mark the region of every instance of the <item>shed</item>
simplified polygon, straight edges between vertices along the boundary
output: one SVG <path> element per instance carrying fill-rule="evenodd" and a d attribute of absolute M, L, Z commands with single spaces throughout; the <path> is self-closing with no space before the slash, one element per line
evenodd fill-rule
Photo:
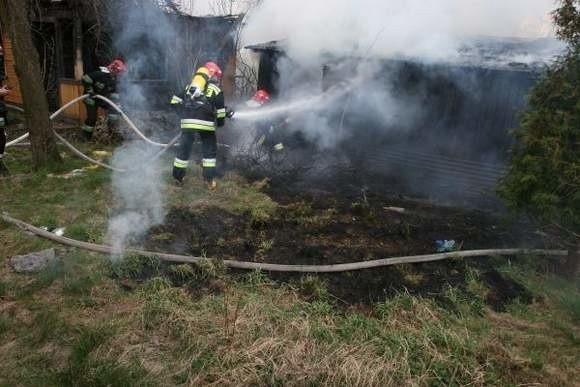
<path fill-rule="evenodd" d="M 279 58 L 285 57 L 283 44 L 272 42 L 246 46 L 260 54 L 258 83 L 282 95 L 294 95 L 284 88 L 289 85 L 298 90 L 319 90 L 320 94 L 334 86 L 350 91 L 308 119 L 301 120 L 301 129 L 315 142 L 325 143 L 327 139 L 316 139 L 319 134 L 340 139 L 334 149 L 339 157 L 348 158 L 357 172 L 357 179 L 366 180 L 370 186 L 386 182 L 381 189 L 393 190 L 397 181 L 399 190 L 422 196 L 462 200 L 493 199 L 495 185 L 504 172 L 513 140 L 510 130 L 516 127 L 518 114 L 526 105 L 526 97 L 542 69 L 562 51 L 562 45 L 552 39 L 527 40 L 523 39 L 478 37 L 465 39 L 456 57 L 443 61 L 406 57 L 341 57 L 328 55 L 326 64 L 320 68 L 305 68 L 291 59 L 283 63 L 285 70 L 282 80 L 278 71 Z M 303 76 L 305 72 L 321 81 L 318 85 Z M 349 84 L 349 77 L 358 79 L 356 84 Z M 333 153 L 325 148 L 324 155 Z M 328 130 L 320 130 L 322 124 Z"/>

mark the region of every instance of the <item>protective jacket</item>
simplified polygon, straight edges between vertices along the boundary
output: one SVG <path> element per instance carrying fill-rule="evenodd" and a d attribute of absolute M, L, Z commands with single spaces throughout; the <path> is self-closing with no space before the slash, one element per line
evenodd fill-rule
<path fill-rule="evenodd" d="M 116 81 L 110 71 L 105 67 L 100 67 L 100 69 L 98 70 L 84 75 L 81 80 L 83 85 L 85 89 L 85 93 L 94 94 L 99 94 L 105 96 L 109 96 L 116 93 Z"/>
<path fill-rule="evenodd" d="M 171 100 L 171 104 L 177 111 L 181 119 L 181 129 L 186 129 L 202 131 L 215 131 L 216 127 L 220 127 L 224 125 L 226 116 L 226 112 L 224 96 L 219 86 L 212 82 L 207 80 L 200 87 L 197 80 L 204 75 L 200 70 L 195 75 L 191 84 L 187 86 L 185 90 L 178 95 L 174 95 Z"/>
<path fill-rule="evenodd" d="M 176 110 L 181 119 L 180 124 L 182 131 L 180 142 L 173 165 L 173 177 L 181 183 L 185 175 L 192 149 L 194 138 L 199 135 L 202 145 L 202 167 L 204 180 L 215 186 L 214 179 L 217 175 L 217 153 L 216 128 L 225 125 L 226 112 L 224 96 L 218 85 L 212 82 L 211 71 L 205 67 L 201 67 L 195 73 L 191 82 L 181 94 L 172 96 L 171 104 Z"/>

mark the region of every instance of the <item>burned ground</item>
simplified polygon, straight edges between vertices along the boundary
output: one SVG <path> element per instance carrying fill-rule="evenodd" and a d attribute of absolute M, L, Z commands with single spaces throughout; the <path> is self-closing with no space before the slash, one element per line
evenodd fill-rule
<path fill-rule="evenodd" d="M 152 230 L 146 242 L 146 247 L 153 250 L 225 259 L 286 264 L 330 264 L 370 260 L 398 256 L 427 254 L 436 252 L 435 240 L 454 239 L 463 250 L 497 248 L 529 247 L 546 248 L 562 242 L 547 234 L 539 233 L 532 224 L 520 221 L 509 221 L 501 217 L 475 210 L 449 208 L 398 197 L 393 197 L 364 192 L 357 195 L 316 190 L 300 194 L 271 185 L 266 190 L 279 205 L 273 212 L 259 211 L 248 211 L 236 214 L 217 207 L 203 206 L 193 210 L 189 208 L 172 208 L 164 225 Z M 504 277 L 494 268 L 498 262 L 493 257 L 468 261 L 458 260 L 383 268 L 338 274 L 324 274 L 319 277 L 339 304 L 371 304 L 404 289 L 413 294 L 440 299 L 446 288 L 453 286 L 469 294 L 468 281 L 472 272 L 477 272 L 481 281 L 490 287 L 484 298 L 495 310 L 501 310 L 516 298 L 525 303 L 533 301 L 531 294 L 523 286 Z M 271 278 L 284 282 L 298 281 L 301 275 L 276 273 Z"/>

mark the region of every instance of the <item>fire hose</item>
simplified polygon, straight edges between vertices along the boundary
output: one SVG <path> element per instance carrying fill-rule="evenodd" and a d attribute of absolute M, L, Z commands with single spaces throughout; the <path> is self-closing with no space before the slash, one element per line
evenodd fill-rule
<path fill-rule="evenodd" d="M 122 116 L 129 126 L 140 138 L 152 145 L 163 147 L 169 147 L 175 144 L 171 142 L 166 144 L 153 141 L 143 134 L 143 133 L 122 110 L 119 106 L 109 99 L 100 95 L 96 95 L 95 98 L 103 100 Z M 70 101 L 55 112 L 50 116 L 50 120 L 53 120 L 71 106 L 89 97 L 89 94 L 85 94 Z M 16 139 L 11 141 L 6 144 L 6 147 L 14 146 L 29 137 L 29 133 L 25 133 L 25 134 Z M 10 104 L 10 107 L 24 113 L 24 109 Z M 226 144 L 217 144 L 220 146 L 228 148 L 230 146 Z"/>
<path fill-rule="evenodd" d="M 168 143 L 166 144 L 156 142 L 147 138 L 120 108 L 120 107 L 107 98 L 99 95 L 94 97 L 104 101 L 116 110 L 123 118 L 134 132 L 143 140 L 152 145 L 163 147 L 161 151 L 156 154 L 150 159 L 141 164 L 149 163 L 159 158 L 169 149 L 178 142 L 180 138 L 180 133 Z M 78 156 L 87 161 L 113 171 L 122 172 L 128 172 L 139 168 L 124 169 L 115 167 L 92 158 L 82 152 L 52 129 L 52 131 L 56 138 Z M 72 105 L 90 97 L 90 94 L 85 94 L 70 101 L 55 112 L 49 116 L 50 120 L 53 120 L 61 114 Z M 16 139 L 11 141 L 6 144 L 6 147 L 14 146 L 23 141 L 29 137 L 29 133 L 25 133 L 25 134 Z M 222 144 L 217 144 L 224 147 L 229 147 L 228 145 Z M 18 110 L 25 111 L 19 107 Z"/>
<path fill-rule="evenodd" d="M 74 104 L 83 100 L 88 97 L 88 95 L 84 95 L 70 101 L 55 112 L 50 115 L 49 120 L 53 120 L 57 117 L 63 112 L 67 109 Z M 25 133 L 25 134 L 16 139 L 11 141 L 6 144 L 6 148 L 14 145 L 23 141 L 27 138 L 29 137 L 29 133 Z M 18 110 L 24 112 L 24 110 L 19 108 L 18 109 Z"/>
<path fill-rule="evenodd" d="M 139 129 L 130 119 L 120 108 L 120 107 L 113 102 L 109 99 L 105 97 L 100 95 L 96 95 L 95 98 L 103 100 L 122 116 L 132 130 L 142 139 L 152 145 L 163 147 L 166 147 L 170 144 L 165 144 L 156 142 L 151 140 L 142 133 Z M 53 120 L 61 114 L 72 105 L 90 97 L 90 94 L 85 94 L 70 101 L 55 112 L 50 116 L 50 120 Z M 6 146 L 12 146 L 24 140 L 29 137 L 29 132 L 20 137 L 7 143 Z M 19 108 L 18 110 L 23 111 L 25 110 Z"/>
<path fill-rule="evenodd" d="M 142 165 L 150 163 L 156 160 L 160 157 L 169 149 L 180 139 L 180 135 L 177 136 L 161 150 L 150 158 L 142 163 L 139 167 L 126 169 L 118 168 L 113 166 L 91 158 L 83 153 L 75 147 L 69 142 L 53 130 L 55 137 L 71 150 L 74 153 L 78 156 L 92 163 L 113 171 L 120 172 L 128 172 L 140 169 Z"/>
<path fill-rule="evenodd" d="M 432 262 L 450 259 L 499 256 L 534 255 L 564 257 L 570 255 L 567 250 L 526 249 L 517 248 L 515 249 L 495 249 L 460 251 L 445 253 L 398 257 L 349 263 L 322 265 L 299 265 L 277 264 L 228 260 L 221 261 L 226 267 L 245 270 L 261 270 L 271 272 L 317 273 L 332 273 L 354 271 L 403 264 Z M 117 253 L 111 246 L 107 245 L 84 242 L 54 234 L 9 216 L 5 213 L 1 213 L 0 218 L 7 223 L 39 236 L 61 244 L 93 252 L 111 255 Z M 167 262 L 197 264 L 208 260 L 209 258 L 132 249 L 126 249 L 123 253 L 135 254 L 147 257 L 152 257 Z"/>
<path fill-rule="evenodd" d="M 128 124 L 133 131 L 142 139 L 148 143 L 152 145 L 163 147 L 167 147 L 170 145 L 156 142 L 146 137 L 137 127 L 130 119 L 119 107 L 119 106 L 114 103 L 106 97 L 100 95 L 96 95 L 95 98 L 102 100 L 109 104 L 113 109 L 119 113 Z"/>
<path fill-rule="evenodd" d="M 150 144 L 163 147 L 164 148 L 141 165 L 152 162 L 160 157 L 169 149 L 176 144 L 180 137 L 180 135 L 178 135 L 167 144 L 158 143 L 147 138 L 118 106 L 105 97 L 98 95 L 96 97 L 108 103 L 118 112 L 119 112 L 135 133 L 144 140 Z M 137 168 L 128 169 L 118 168 L 94 159 L 86 155 L 52 129 L 52 132 L 59 141 L 66 146 L 74 153 L 87 161 L 113 171 L 122 172 L 128 172 Z M 49 116 L 50 120 L 53 120 L 74 104 L 79 102 L 89 97 L 90 95 L 86 94 L 70 101 L 55 112 Z M 29 132 L 6 144 L 6 146 L 14 146 L 29 137 Z"/>

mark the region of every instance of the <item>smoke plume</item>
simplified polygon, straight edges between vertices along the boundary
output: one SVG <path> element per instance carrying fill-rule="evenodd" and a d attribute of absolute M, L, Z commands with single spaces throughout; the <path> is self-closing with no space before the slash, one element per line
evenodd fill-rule
<path fill-rule="evenodd" d="M 248 14 L 243 35 L 245 45 L 278 40 L 286 53 L 278 59 L 278 103 L 258 113 L 239 113 L 237 118 L 250 120 L 273 119 L 285 111 L 290 121 L 285 130 L 298 132 L 317 145 L 321 155 L 347 156 L 352 167 L 357 171 L 366 168 L 372 172 L 388 172 L 402 166 L 399 176 L 406 178 L 416 191 L 431 193 L 452 192 L 458 193 L 474 184 L 489 189 L 498 174 L 495 164 L 505 161 L 507 130 L 514 127 L 517 110 L 524 106 L 526 93 L 533 81 L 531 70 L 551 61 L 563 47 L 554 40 L 550 14 L 555 5 L 552 0 L 363 0 L 355 2 L 347 0 L 265 0 Z M 480 179 L 475 171 L 448 157 L 467 160 L 473 163 L 492 163 L 492 170 Z"/>
<path fill-rule="evenodd" d="M 408 56 L 435 59 L 448 58 L 456 55 L 462 37 L 479 35 L 536 38 L 553 36 L 549 14 L 554 6 L 553 0 L 466 0 L 362 0 L 354 2 L 349 0 L 322 0 L 318 1 L 298 0 L 266 0 L 250 13 L 243 37 L 246 42 L 261 42 L 273 40 L 286 40 L 290 54 L 302 61 L 319 59 L 324 53 L 359 55 L 388 56 Z"/>
<path fill-rule="evenodd" d="M 162 224 L 165 214 L 165 207 L 163 191 L 163 164 L 158 160 L 151 162 L 147 161 L 160 150 L 135 137 L 134 133 L 125 127 L 124 134 L 126 142 L 115 151 L 112 160 L 114 167 L 131 170 L 127 172 L 113 172 L 112 187 L 114 203 L 114 212 L 108 224 L 108 239 L 114 248 L 116 255 L 120 255 L 131 244 L 138 243 L 151 227 Z M 118 86 L 124 110 L 129 112 L 129 117 L 136 110 L 148 112 L 154 94 L 143 86 L 160 76 L 163 65 L 167 43 L 176 39 L 176 32 L 166 16 L 153 2 L 144 1 L 138 6 L 129 2 L 114 9 L 115 14 L 110 17 L 118 22 L 113 24 L 119 29 L 114 33 L 116 50 L 125 57 L 129 69 L 128 73 L 120 78 Z M 151 138 L 159 138 L 158 134 L 146 132 Z"/>
<path fill-rule="evenodd" d="M 113 197 L 115 209 L 115 213 L 109 221 L 108 232 L 108 239 L 113 247 L 116 255 L 120 255 L 129 244 L 137 242 L 150 228 L 163 222 L 165 216 L 163 188 L 163 168 L 159 160 L 143 165 L 144 160 L 152 157 L 158 150 L 147 148 L 140 140 L 125 144 L 116 150 L 112 159 L 113 165 L 119 168 L 127 168 L 132 170 L 128 173 L 115 171 L 112 177 Z"/>

